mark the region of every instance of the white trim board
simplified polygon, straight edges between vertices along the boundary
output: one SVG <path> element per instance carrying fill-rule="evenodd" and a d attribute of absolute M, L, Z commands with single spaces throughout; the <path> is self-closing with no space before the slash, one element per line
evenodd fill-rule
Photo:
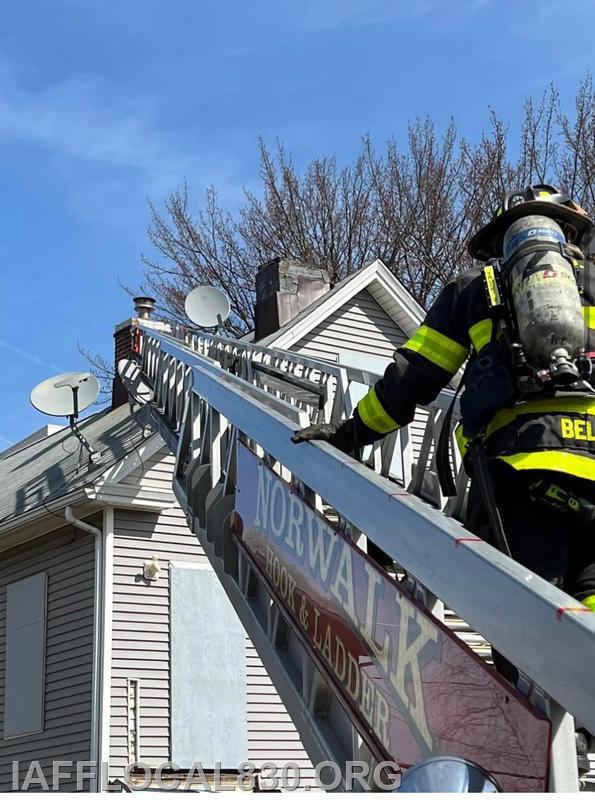
<path fill-rule="evenodd" d="M 102 487 L 89 487 L 85 490 L 88 498 L 109 506 L 121 508 L 135 508 L 139 510 L 158 511 L 172 508 L 175 504 L 175 496 L 173 491 L 156 489 L 139 486 L 109 484 Z"/>

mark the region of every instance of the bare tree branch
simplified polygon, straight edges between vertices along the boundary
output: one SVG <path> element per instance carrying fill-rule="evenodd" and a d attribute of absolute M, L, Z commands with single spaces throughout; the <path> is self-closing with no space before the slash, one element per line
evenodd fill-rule
<path fill-rule="evenodd" d="M 417 300 L 426 307 L 446 281 L 473 264 L 465 245 L 471 234 L 490 219 L 504 191 L 534 183 L 553 183 L 568 193 L 589 211 L 595 212 L 595 91 L 589 74 L 578 87 L 572 116 L 564 112 L 558 91 L 552 84 L 537 101 L 527 99 L 518 142 L 513 141 L 507 124 L 490 108 L 488 129 L 473 143 L 459 136 L 453 120 L 441 134 L 430 117 L 411 122 L 404 142 L 392 139 L 378 151 L 367 135 L 352 163 L 340 167 L 335 157 L 322 155 L 300 170 L 280 141 L 272 150 L 259 141 L 261 191 L 246 192 L 238 210 L 231 214 L 220 205 L 215 188 L 210 188 L 196 214 L 191 211 L 187 185 L 181 186 L 166 199 L 161 209 L 151 203 L 148 236 L 153 251 L 144 257 L 146 290 L 156 296 L 160 313 L 170 321 L 185 322 L 184 298 L 195 285 L 207 283 L 222 288 L 230 298 L 232 313 L 226 329 L 235 336 L 254 328 L 255 275 L 260 265 L 274 257 L 284 256 L 326 266 L 334 283 L 378 257 L 382 258 Z M 109 369 L 106 361 L 84 352 L 98 372 Z"/>

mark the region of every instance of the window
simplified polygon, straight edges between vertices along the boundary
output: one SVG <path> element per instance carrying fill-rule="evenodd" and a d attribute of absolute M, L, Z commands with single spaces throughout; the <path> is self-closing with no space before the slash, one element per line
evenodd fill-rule
<path fill-rule="evenodd" d="M 44 724 L 44 693 L 47 573 L 43 572 L 9 584 L 6 589 L 6 635 L 4 713 L 4 739 L 41 732 Z"/>

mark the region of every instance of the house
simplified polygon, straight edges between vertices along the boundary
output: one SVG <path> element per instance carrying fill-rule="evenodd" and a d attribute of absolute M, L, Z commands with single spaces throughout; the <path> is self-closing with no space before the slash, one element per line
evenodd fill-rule
<path fill-rule="evenodd" d="M 112 407 L 85 419 L 79 427 L 102 460 L 92 464 L 68 428 L 43 430 L 0 456 L 0 735 L 0 789 L 99 790 L 130 777 L 127 766 L 138 763 L 138 775 L 154 781 L 156 771 L 173 762 L 184 782 L 199 761 L 211 781 L 215 761 L 232 774 L 242 761 L 299 764 L 303 784 L 313 781 L 313 769 L 285 708 L 170 490 L 174 459 L 142 408 L 128 406 L 122 385 L 116 379 Z M 423 312 L 380 260 L 331 287 L 324 271 L 286 259 L 275 259 L 260 270 L 257 280 L 256 335 L 260 345 L 293 350 L 314 357 L 379 371 L 420 322 Z M 137 317 L 115 328 L 116 360 L 128 352 Z M 104 765 L 97 772 L 88 763 Z"/>

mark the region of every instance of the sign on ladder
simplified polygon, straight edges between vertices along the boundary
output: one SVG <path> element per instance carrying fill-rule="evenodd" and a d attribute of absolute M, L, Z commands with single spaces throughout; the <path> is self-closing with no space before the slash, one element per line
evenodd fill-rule
<path fill-rule="evenodd" d="M 272 593 L 280 600 L 286 618 L 336 693 L 340 695 L 363 739 L 375 750 L 404 769 L 434 755 L 462 756 L 478 763 L 497 779 L 504 791 L 544 792 L 547 788 L 550 721 L 533 707 L 411 596 L 403 586 L 378 567 L 348 536 L 335 529 L 326 518 L 305 502 L 293 488 L 243 445 L 238 443 L 235 536 Z"/>

